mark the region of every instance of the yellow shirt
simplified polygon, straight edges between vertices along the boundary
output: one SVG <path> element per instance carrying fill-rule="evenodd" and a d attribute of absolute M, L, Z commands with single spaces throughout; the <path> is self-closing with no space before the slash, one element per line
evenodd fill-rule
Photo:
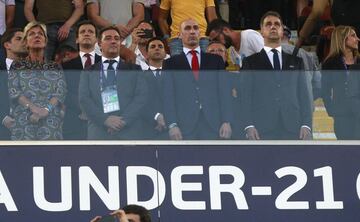
<path fill-rule="evenodd" d="M 195 20 L 199 24 L 200 32 L 200 37 L 205 37 L 205 34 L 207 26 L 207 22 L 205 18 L 205 9 L 212 6 L 215 7 L 214 0 L 162 0 L 161 3 L 160 8 L 164 10 L 170 11 L 172 20 L 172 23 L 170 27 L 171 34 L 171 38 L 177 38 L 179 35 L 179 26 L 181 22 L 187 19 L 191 18 Z"/>

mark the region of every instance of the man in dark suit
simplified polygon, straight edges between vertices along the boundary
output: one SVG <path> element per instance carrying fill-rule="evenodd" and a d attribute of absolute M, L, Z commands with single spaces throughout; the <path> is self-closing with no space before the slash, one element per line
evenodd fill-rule
<path fill-rule="evenodd" d="M 164 61 L 163 70 L 164 74 L 164 88 L 163 92 L 164 100 L 164 115 L 168 125 L 170 138 L 174 140 L 189 139 L 204 139 L 208 140 L 221 138 L 228 139 L 231 137 L 231 127 L 230 122 L 232 121 L 231 94 L 231 87 L 228 75 L 220 70 L 224 70 L 224 63 L 220 57 L 216 55 L 200 52 L 199 41 L 199 27 L 196 21 L 189 19 L 182 22 L 180 28 L 181 30 L 180 34 L 184 47 L 182 53 Z M 184 70 L 175 72 L 174 70 Z"/>
<path fill-rule="evenodd" d="M 281 38 L 283 34 L 283 27 L 281 17 L 277 12 L 270 11 L 265 13 L 261 20 L 261 33 L 264 38 L 265 44 L 264 49 L 257 53 L 244 59 L 243 64 L 244 71 L 242 101 L 243 101 L 245 129 L 248 139 L 307 139 L 311 137 L 312 115 L 305 74 L 302 70 L 303 64 L 300 58 L 287 54 L 281 50 Z"/>
<path fill-rule="evenodd" d="M 9 107 L 9 102 L 8 81 L 7 73 L 5 67 L 2 66 L 0 72 L 0 122 L 1 120 L 0 129 L 0 140 L 10 140 L 10 133 L 9 129 L 14 123 L 14 119 L 9 116 L 10 106 Z"/>
<path fill-rule="evenodd" d="M 163 100 L 162 95 L 163 85 L 162 64 L 166 56 L 165 46 L 163 42 L 160 38 L 156 37 L 149 40 L 146 46 L 147 56 L 147 60 L 149 67 L 148 72 L 145 72 L 145 78 L 147 82 L 149 94 L 148 102 L 144 110 L 143 115 L 144 125 L 145 139 L 150 139 L 157 140 L 168 139 L 168 134 L 165 129 L 166 129 L 166 125 L 163 113 Z"/>
<path fill-rule="evenodd" d="M 4 34 L 1 39 L 1 47 L 5 50 L 6 59 L 0 61 L 0 122 L 1 120 L 0 129 L 0 140 L 10 140 L 10 132 L 9 130 L 14 123 L 15 123 L 14 119 L 10 115 L 9 97 L 8 86 L 8 72 L 7 72 L 10 68 L 14 60 L 17 60 L 26 55 L 26 50 L 24 46 L 22 41 L 22 37 L 23 33 L 21 29 L 16 28 L 12 28 L 7 30 Z"/>
<path fill-rule="evenodd" d="M 137 139 L 141 139 L 141 113 L 147 101 L 147 86 L 142 72 L 139 66 L 131 64 L 127 64 L 120 61 L 119 53 L 121 42 L 119 30 L 114 25 L 100 30 L 98 41 L 102 52 L 101 61 L 93 65 L 89 70 L 82 73 L 79 88 L 79 96 L 80 104 L 88 118 L 88 139 L 97 140 Z"/>
<path fill-rule="evenodd" d="M 79 103 L 79 85 L 81 70 L 91 67 L 94 63 L 100 62 L 101 57 L 95 53 L 95 45 L 97 42 L 97 30 L 95 25 L 90 21 L 85 20 L 78 24 L 76 32 L 76 42 L 79 47 L 79 52 L 77 57 L 69 61 L 62 64 L 67 85 L 68 93 L 65 102 L 66 111 L 65 113 L 63 129 L 63 136 L 64 140 L 85 140 L 87 137 L 87 119 L 85 113 L 81 109 Z"/>

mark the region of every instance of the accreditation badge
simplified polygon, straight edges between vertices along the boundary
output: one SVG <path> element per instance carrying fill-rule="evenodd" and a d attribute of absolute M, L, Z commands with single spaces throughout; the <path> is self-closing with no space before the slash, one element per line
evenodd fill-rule
<path fill-rule="evenodd" d="M 118 94 L 117 95 L 117 90 L 116 86 L 112 86 L 110 87 L 106 87 L 101 93 L 102 100 L 104 113 L 109 113 L 120 110 Z"/>

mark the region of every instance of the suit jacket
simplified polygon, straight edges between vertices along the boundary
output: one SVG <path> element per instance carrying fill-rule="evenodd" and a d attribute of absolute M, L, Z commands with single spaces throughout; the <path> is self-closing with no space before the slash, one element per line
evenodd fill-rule
<path fill-rule="evenodd" d="M 104 114 L 100 89 L 100 72 L 102 64 L 99 62 L 92 66 L 89 70 L 85 71 L 81 74 L 79 89 L 79 98 L 81 107 L 83 108 L 89 119 L 88 130 L 88 139 L 137 139 L 141 138 L 140 134 L 141 130 L 140 118 L 141 112 L 147 101 L 147 95 L 148 89 L 142 72 L 139 66 L 120 62 L 117 67 L 116 82 L 120 107 L 120 111 Z M 104 124 L 109 115 L 121 116 L 126 123 L 126 125 L 122 130 L 111 136 L 106 132 L 107 130 Z"/>
<path fill-rule="evenodd" d="M 276 130 L 274 127 L 280 116 L 286 129 L 291 132 L 299 132 L 301 125 L 312 127 L 312 118 L 311 105 L 308 92 L 305 75 L 302 62 L 300 58 L 282 52 L 282 71 L 273 71 L 273 67 L 264 49 L 259 52 L 244 59 L 242 69 L 255 71 L 244 71 L 243 80 L 243 89 L 241 94 L 244 112 L 244 118 L 245 126 L 255 125 L 260 134 L 267 131 Z"/>
<path fill-rule="evenodd" d="M 157 113 L 163 113 L 163 93 L 162 95 L 163 87 L 163 74 L 159 77 L 155 77 L 155 76 L 151 70 L 147 70 L 149 71 L 144 72 L 145 79 L 147 83 L 148 89 L 148 95 L 149 95 L 147 104 L 144 109 L 143 114 L 144 125 L 145 139 L 163 139 L 167 138 L 167 132 L 162 133 L 154 129 L 156 128 L 157 122 L 154 118 Z"/>
<path fill-rule="evenodd" d="M 232 111 L 232 106 L 230 77 L 224 71 L 224 64 L 222 60 L 219 56 L 206 53 L 201 53 L 199 80 L 195 80 L 189 64 L 185 54 L 181 53 L 164 61 L 163 67 L 164 85 L 163 89 L 164 105 L 164 114 L 167 124 L 177 123 L 184 135 L 191 132 L 196 125 L 201 111 L 203 112 L 204 116 L 213 131 L 218 131 L 222 123 L 227 122 L 232 122 L 233 118 Z M 182 71 L 174 71 L 172 70 L 184 70 Z"/>
<path fill-rule="evenodd" d="M 8 73 L 7 73 L 5 61 L 2 61 L 0 65 L 0 140 L 10 140 L 10 132 L 2 123 L 3 119 L 8 115 L 10 110 L 8 86 Z"/>
<path fill-rule="evenodd" d="M 66 132 L 75 132 L 78 130 L 76 126 L 82 125 L 82 122 L 78 117 L 81 112 L 79 104 L 79 88 L 80 76 L 83 69 L 82 62 L 80 56 L 75 58 L 62 64 L 64 71 L 65 79 L 67 84 L 67 88 L 68 92 L 64 103 L 66 107 L 66 111 L 65 113 L 63 131 Z M 101 56 L 95 54 L 95 64 L 101 60 Z"/>
<path fill-rule="evenodd" d="M 351 108 L 351 101 L 349 95 L 349 89 L 348 85 L 349 79 L 341 56 L 336 56 L 325 61 L 321 68 L 323 69 L 322 76 L 322 96 L 327 112 L 331 116 L 353 115 Z"/>

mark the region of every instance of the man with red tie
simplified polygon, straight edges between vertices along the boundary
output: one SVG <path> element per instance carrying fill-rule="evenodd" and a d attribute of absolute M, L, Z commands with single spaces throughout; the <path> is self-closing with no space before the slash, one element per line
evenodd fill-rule
<path fill-rule="evenodd" d="M 199 26 L 195 20 L 191 19 L 187 19 L 182 22 L 180 26 L 180 37 L 183 43 L 183 52 L 164 61 L 163 70 L 164 85 L 163 85 L 164 115 L 167 122 L 170 138 L 174 140 L 201 140 L 228 139 L 231 137 L 231 122 L 233 117 L 231 105 L 231 86 L 229 76 L 224 71 L 224 63 L 220 56 L 201 52 L 199 44 L 199 36 L 200 38 Z"/>
<path fill-rule="evenodd" d="M 62 64 L 64 70 L 68 92 L 65 102 L 66 109 L 63 128 L 63 138 L 66 140 L 85 140 L 87 137 L 87 119 L 85 113 L 81 111 L 79 104 L 79 98 L 78 91 L 81 71 L 90 67 L 95 63 L 100 61 L 102 57 L 95 53 L 95 45 L 97 42 L 97 27 L 90 21 L 86 20 L 79 23 L 76 32 L 76 42 L 79 47 L 79 55 L 75 58 Z"/>

